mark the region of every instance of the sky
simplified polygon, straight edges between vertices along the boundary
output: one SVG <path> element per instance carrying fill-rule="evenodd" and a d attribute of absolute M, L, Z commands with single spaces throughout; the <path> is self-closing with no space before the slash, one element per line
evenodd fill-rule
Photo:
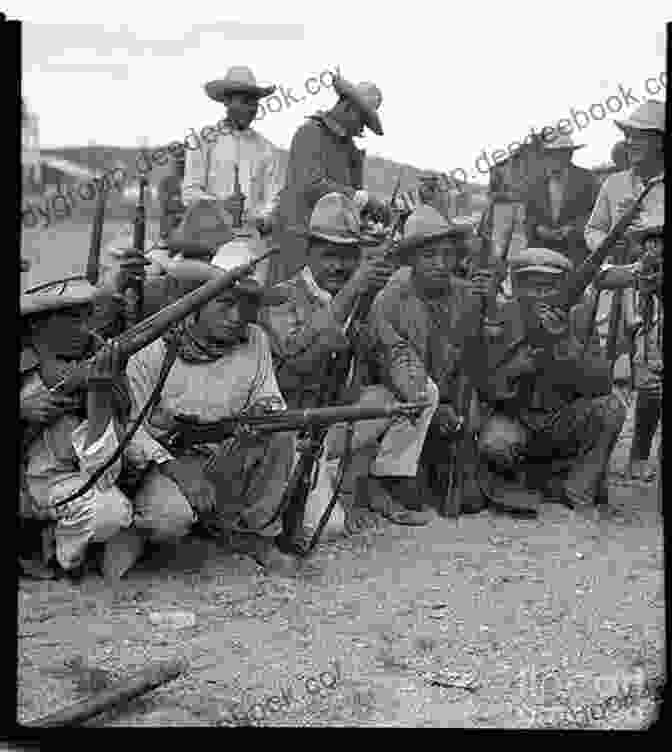
<path fill-rule="evenodd" d="M 209 80 L 223 77 L 230 65 L 250 65 L 260 83 L 288 87 L 299 102 L 277 99 L 254 126 L 277 146 L 288 148 L 293 134 L 305 117 L 336 102 L 332 89 L 323 86 L 317 94 L 306 94 L 306 79 L 337 68 L 348 81 L 374 80 L 382 92 L 383 137 L 369 132 L 357 144 L 370 153 L 422 168 L 432 168 L 483 182 L 487 156 L 521 139 L 530 132 L 568 117 L 584 126 L 572 125 L 574 141 L 587 145 L 576 153 L 574 163 L 588 167 L 606 161 L 620 133 L 612 121 L 635 110 L 634 100 L 624 101 L 624 90 L 639 98 L 665 99 L 665 90 L 655 93 L 665 66 L 665 25 L 672 17 L 660 0 L 646 0 L 635 6 L 604 1 L 551 3 L 530 2 L 442 3 L 415 0 L 411 3 L 315 2 L 255 2 L 237 7 L 205 0 L 189 4 L 143 3 L 118 0 L 112 3 L 5 1 L 6 17 L 23 20 L 23 94 L 40 119 L 40 141 L 47 147 L 96 143 L 122 146 L 157 145 L 183 139 L 194 129 L 214 124 L 224 115 L 223 106 L 207 98 L 203 86 Z M 594 103 L 593 116 L 572 118 L 572 109 L 587 111 Z M 604 109 L 607 97 L 613 112 Z"/>

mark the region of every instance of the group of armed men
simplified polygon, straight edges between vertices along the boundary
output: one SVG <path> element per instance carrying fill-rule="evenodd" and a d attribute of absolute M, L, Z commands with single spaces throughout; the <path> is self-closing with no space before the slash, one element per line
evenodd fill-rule
<path fill-rule="evenodd" d="M 564 504 L 578 513 L 608 509 L 608 464 L 626 416 L 628 382 L 636 386 L 639 425 L 631 462 L 639 474 L 649 458 L 662 398 L 662 303 L 663 183 L 655 184 L 616 247 L 630 254 L 604 264 L 577 304 L 567 309 L 548 302 L 602 243 L 648 182 L 663 169 L 664 104 L 649 100 L 618 125 L 624 135 L 628 163 L 599 186 L 591 173 L 570 163 L 575 145 L 563 136 L 548 145 L 548 169 L 542 183 L 532 186 L 526 208 L 527 245 L 505 265 L 479 263 L 484 242 L 471 222 L 449 215 L 432 191 L 404 218 L 363 188 L 363 154 L 352 141 L 366 129 L 382 136 L 380 90 L 373 84 L 335 80 L 336 105 L 309 117 L 293 136 L 287 169 L 279 170 L 274 147 L 251 127 L 260 101 L 274 89 L 258 85 L 250 69 L 239 65 L 205 86 L 208 96 L 226 106 L 229 132 L 177 157 L 176 177 L 163 183 L 162 241 L 139 261 L 130 248 L 119 250 L 120 263 L 96 287 L 80 280 L 23 294 L 20 404 L 23 434 L 19 560 L 27 576 L 76 578 L 96 567 L 108 578 L 120 578 L 156 546 L 175 545 L 188 534 L 214 536 L 273 572 L 295 572 L 298 546 L 321 526 L 322 539 L 351 534 L 371 522 L 373 512 L 399 525 L 427 525 L 435 519 L 460 463 L 461 515 L 491 511 L 534 518 L 544 503 Z M 297 524 L 288 524 L 285 489 L 307 440 L 303 431 L 237 432 L 218 441 L 184 446 L 172 441 L 183 425 L 337 404 L 373 408 L 417 403 L 415 411 L 330 426 L 323 438 Z M 145 317 L 248 259 L 277 246 L 263 281 L 245 277 L 187 316 L 168 333 L 126 358 L 118 336 L 123 282 L 130 274 L 143 279 Z M 596 302 L 598 295 L 647 302 L 631 319 L 623 315 L 621 336 L 636 343 L 623 368 L 606 357 Z M 523 343 L 501 363 L 491 356 L 483 333 L 485 300 L 495 301 L 489 322 L 500 341 Z M 57 388 L 73 364 L 90 358 L 85 386 L 72 395 Z M 335 499 L 346 469 L 357 469 L 353 500 Z M 531 309 L 547 343 L 525 340 Z M 206 255 L 197 252 L 213 228 L 218 240 Z M 226 218 L 242 216 L 246 235 Z M 503 276 L 510 280 L 510 293 L 502 294 Z"/>

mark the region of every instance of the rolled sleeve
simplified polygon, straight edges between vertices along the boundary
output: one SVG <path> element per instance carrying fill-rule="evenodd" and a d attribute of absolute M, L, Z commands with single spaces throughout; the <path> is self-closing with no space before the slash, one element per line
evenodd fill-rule
<path fill-rule="evenodd" d="M 374 302 L 369 319 L 369 334 L 379 363 L 390 386 L 405 401 L 417 401 L 427 388 L 428 376 L 423 362 L 407 336 L 401 329 L 392 302 L 380 294 Z"/>
<path fill-rule="evenodd" d="M 595 203 L 595 205 L 586 224 L 584 232 L 584 238 L 589 249 L 592 252 L 599 248 L 609 232 L 613 222 L 608 191 L 608 184 L 605 182 L 601 188 Z"/>
<path fill-rule="evenodd" d="M 159 340 L 146 347 L 131 358 L 127 366 L 127 374 L 132 405 L 130 418 L 131 422 L 135 421 L 147 402 L 159 379 L 162 364 L 165 357 L 165 345 Z M 141 468 L 145 468 L 150 461 L 160 465 L 174 458 L 150 433 L 144 422 L 134 434 L 126 448 L 126 455 L 133 464 Z"/>
<path fill-rule="evenodd" d="M 185 162 L 185 173 L 182 185 L 181 195 L 182 201 L 185 206 L 189 206 L 198 200 L 208 196 L 207 192 L 208 164 L 207 153 L 204 153 L 200 148 L 188 151 Z"/>
<path fill-rule="evenodd" d="M 110 420 L 101 436 L 89 446 L 85 447 L 88 430 L 88 421 L 84 421 L 72 432 L 72 445 L 79 461 L 80 470 L 87 475 L 92 475 L 110 459 L 119 446 L 119 440 L 112 420 Z M 121 459 L 117 459 L 106 471 L 96 483 L 98 490 L 105 491 L 112 487 L 118 479 L 121 468 Z"/>

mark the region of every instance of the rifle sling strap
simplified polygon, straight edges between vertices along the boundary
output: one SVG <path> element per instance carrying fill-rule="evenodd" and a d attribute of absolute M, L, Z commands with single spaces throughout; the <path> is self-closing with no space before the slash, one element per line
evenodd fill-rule
<path fill-rule="evenodd" d="M 54 508 L 64 506 L 90 490 L 107 471 L 120 457 L 132 438 L 144 421 L 148 413 L 160 398 L 162 390 L 168 375 L 177 357 L 177 344 L 175 338 L 171 336 L 166 338 L 167 342 L 167 350 L 157 382 L 148 400 L 108 461 L 92 474 L 90 478 L 76 491 L 64 499 L 55 504 Z"/>

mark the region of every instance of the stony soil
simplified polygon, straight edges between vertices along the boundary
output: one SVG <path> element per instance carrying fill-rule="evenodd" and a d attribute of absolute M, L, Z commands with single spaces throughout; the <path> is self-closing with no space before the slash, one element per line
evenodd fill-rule
<path fill-rule="evenodd" d="M 618 479 L 630 442 L 630 422 L 613 457 L 611 499 L 625 516 L 596 524 L 548 504 L 537 521 L 518 521 L 486 512 L 454 521 L 439 519 L 426 528 L 403 528 L 379 521 L 361 534 L 321 546 L 295 579 L 267 576 L 251 560 L 235 556 L 211 542 L 191 537 L 177 548 L 165 548 L 112 589 L 93 575 L 76 587 L 66 582 L 19 581 L 19 721 L 25 723 L 89 696 L 153 661 L 182 656 L 189 668 L 179 679 L 86 724 L 92 726 L 222 725 L 460 727 L 511 728 L 559 726 L 622 729 L 647 727 L 657 715 L 650 697 L 624 711 L 616 700 L 606 712 L 596 703 L 617 693 L 616 677 L 628 679 L 638 668 L 660 685 L 664 679 L 664 599 L 662 522 L 656 484 L 626 484 Z M 153 623 L 153 614 L 185 612 L 195 621 L 179 628 Z M 581 706 L 597 708 L 592 716 L 569 712 Z"/>

